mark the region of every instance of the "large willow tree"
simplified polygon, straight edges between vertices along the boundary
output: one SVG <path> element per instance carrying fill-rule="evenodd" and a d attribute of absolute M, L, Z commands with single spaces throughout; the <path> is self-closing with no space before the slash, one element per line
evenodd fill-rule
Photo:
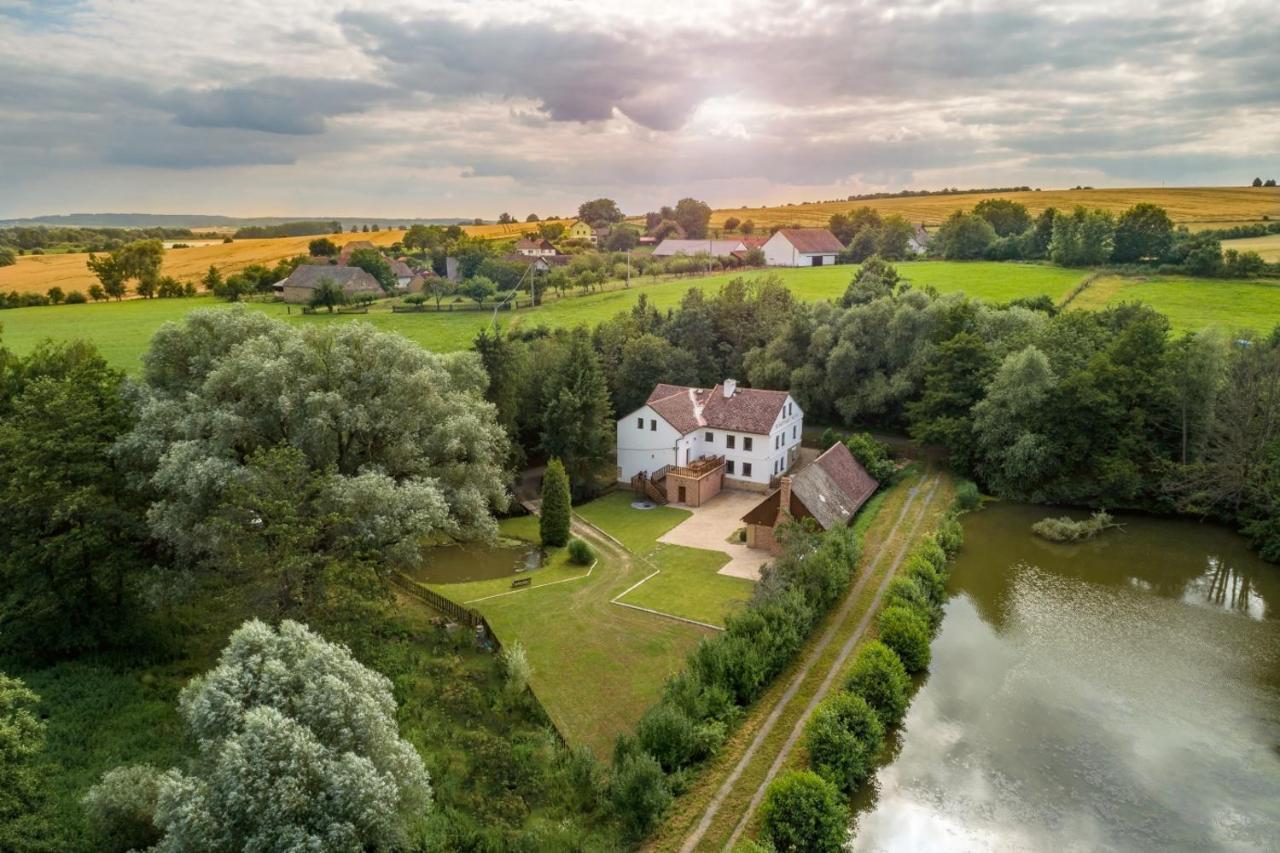
<path fill-rule="evenodd" d="M 435 355 L 402 337 L 357 322 L 297 328 L 239 307 L 192 312 L 184 323 L 162 326 L 145 357 L 142 379 L 134 389 L 137 426 L 120 442 L 119 451 L 154 498 L 147 516 L 153 532 L 185 557 L 208 556 L 224 538 L 228 516 L 243 520 L 248 534 L 270 525 L 275 516 L 253 502 L 273 491 L 265 451 L 288 451 L 288 459 L 276 458 L 296 476 L 301 465 L 313 475 L 297 495 L 300 513 L 310 519 L 328 519 L 324 547 L 332 552 L 334 536 L 341 538 L 343 549 L 392 561 L 415 560 L 423 537 L 487 538 L 496 532 L 492 511 L 506 502 L 504 462 L 508 442 L 484 396 L 486 377 L 474 354 Z"/>

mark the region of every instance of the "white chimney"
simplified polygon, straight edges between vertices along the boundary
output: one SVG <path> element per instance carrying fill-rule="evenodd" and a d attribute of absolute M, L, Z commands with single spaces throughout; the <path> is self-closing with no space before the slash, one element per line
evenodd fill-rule
<path fill-rule="evenodd" d="M 736 390 L 736 380 L 732 379 L 725 379 L 722 386 L 723 392 L 723 396 L 726 398 L 731 398 Z"/>

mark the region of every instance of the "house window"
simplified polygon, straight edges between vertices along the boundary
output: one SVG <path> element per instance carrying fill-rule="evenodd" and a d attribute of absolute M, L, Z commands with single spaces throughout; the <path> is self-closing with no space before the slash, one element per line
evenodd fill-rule
<path fill-rule="evenodd" d="M 743 440 L 743 450 L 747 452 L 752 452 L 753 438 L 749 436 L 745 436 Z M 750 466 L 745 466 L 748 468 Z M 749 474 L 749 470 L 747 473 Z"/>
<path fill-rule="evenodd" d="M 644 427 L 644 417 L 637 417 L 637 428 L 642 430 Z"/>
<path fill-rule="evenodd" d="M 752 477 L 752 463 L 744 462 L 742 468 L 742 475 L 745 477 Z"/>
<path fill-rule="evenodd" d="M 735 475 L 735 462 L 732 460 L 728 460 L 726 463 L 726 473 L 729 475 Z"/>
<path fill-rule="evenodd" d="M 656 419 L 650 419 L 650 430 L 652 431 L 656 431 Z"/>
<path fill-rule="evenodd" d="M 798 425 L 793 425 L 793 427 L 792 436 L 793 440 L 797 438 L 798 429 Z"/>
<path fill-rule="evenodd" d="M 704 439 L 706 443 L 714 443 L 714 438 L 713 433 L 707 431 L 704 435 Z"/>
<path fill-rule="evenodd" d="M 726 436 L 726 445 L 727 449 L 735 449 L 736 436 L 730 434 Z"/>

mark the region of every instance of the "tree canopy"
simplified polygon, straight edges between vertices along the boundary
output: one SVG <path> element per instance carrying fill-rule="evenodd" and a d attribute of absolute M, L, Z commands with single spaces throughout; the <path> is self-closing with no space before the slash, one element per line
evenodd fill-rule
<path fill-rule="evenodd" d="M 240 308 L 191 312 L 183 324 L 169 324 L 158 331 L 144 359 L 143 375 L 134 393 L 137 424 L 121 441 L 121 452 L 138 482 L 156 494 L 148 516 L 153 532 L 184 555 L 206 554 L 211 545 L 210 517 L 234 484 L 244 482 L 250 457 L 261 450 L 285 444 L 301 452 L 310 471 L 326 472 L 328 497 L 342 507 L 365 550 L 396 559 L 416 560 L 418 538 L 428 534 L 466 538 L 491 536 L 495 531 L 491 510 L 505 503 L 505 438 L 484 395 L 485 377 L 474 354 L 434 355 L 403 338 L 360 323 L 298 328 Z"/>
<path fill-rule="evenodd" d="M 154 792 L 152 820 L 161 837 L 155 849 L 163 852 L 196 849 L 231 853 L 248 849 L 397 850 L 408 842 L 410 828 L 423 819 L 431 802 L 430 780 L 418 752 L 398 735 L 391 681 L 359 664 L 344 647 L 331 644 L 297 622 L 285 621 L 276 629 L 252 620 L 234 632 L 215 669 L 193 680 L 179 695 L 179 711 L 198 752 L 187 767 L 163 772 L 136 771 L 126 781 Z M 102 783 L 120 785 L 117 776 Z"/>

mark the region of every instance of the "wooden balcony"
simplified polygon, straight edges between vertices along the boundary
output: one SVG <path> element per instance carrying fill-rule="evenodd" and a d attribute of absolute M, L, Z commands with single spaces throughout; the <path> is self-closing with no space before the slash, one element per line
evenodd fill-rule
<path fill-rule="evenodd" d="M 725 467 L 725 456 L 720 456 L 704 456 L 694 460 L 685 466 L 673 466 L 669 472 L 670 476 L 680 477 L 694 480 L 715 474 Z"/>

